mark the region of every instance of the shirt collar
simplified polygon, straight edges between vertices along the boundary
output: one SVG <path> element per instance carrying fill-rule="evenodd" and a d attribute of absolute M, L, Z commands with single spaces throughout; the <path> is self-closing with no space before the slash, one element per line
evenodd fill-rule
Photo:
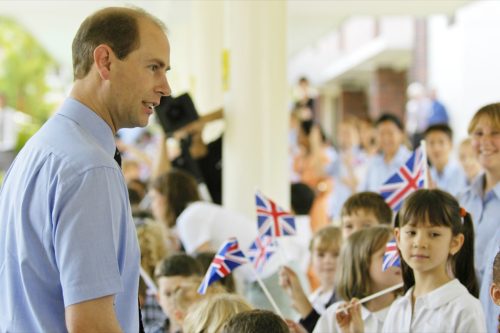
<path fill-rule="evenodd" d="M 104 120 L 92 110 L 80 102 L 73 98 L 69 97 L 68 99 L 67 97 L 58 111 L 57 115 L 63 116 L 72 120 L 75 122 L 93 137 L 94 137 L 98 144 L 102 146 L 104 150 L 112 156 L 114 156 L 116 146 L 112 130 Z"/>
<path fill-rule="evenodd" d="M 470 186 L 472 192 L 476 195 L 482 198 L 483 197 L 484 185 L 486 180 L 485 178 L 486 176 L 484 172 L 483 172 L 475 178 L 472 182 Z M 497 183 L 490 192 L 493 192 L 497 198 L 500 198 L 500 183 Z"/>
<path fill-rule="evenodd" d="M 449 282 L 425 295 L 421 296 L 416 299 L 415 305 L 420 307 L 423 306 L 430 309 L 436 309 L 448 303 L 452 300 L 456 298 L 463 291 L 468 292 L 465 288 L 457 279 L 454 279 Z M 415 287 L 411 287 L 406 293 L 403 298 L 404 302 L 411 305 L 412 299 L 412 294 Z"/>

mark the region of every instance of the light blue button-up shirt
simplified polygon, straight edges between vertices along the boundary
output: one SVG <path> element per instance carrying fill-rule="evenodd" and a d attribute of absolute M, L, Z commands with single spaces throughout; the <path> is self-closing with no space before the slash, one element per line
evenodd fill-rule
<path fill-rule="evenodd" d="M 457 161 L 451 159 L 444 168 L 442 172 L 438 172 L 434 166 L 429 167 L 431 178 L 436 184 L 437 188 L 446 191 L 454 196 L 456 196 L 465 190 L 467 186 L 467 178 L 463 170 Z"/>
<path fill-rule="evenodd" d="M 478 176 L 466 191 L 461 195 L 459 199 L 461 206 L 465 208 L 471 215 L 474 223 L 475 239 L 474 238 L 475 246 L 475 265 L 481 279 L 484 274 L 488 254 L 486 250 L 489 243 L 494 238 L 500 233 L 500 183 L 497 183 L 491 191 L 483 195 L 483 187 L 485 180 L 485 174 Z"/>
<path fill-rule="evenodd" d="M 122 329 L 127 332 L 137 332 L 139 328 L 137 303 L 140 254 L 125 183 L 120 169 L 114 159 L 115 146 L 113 134 L 109 126 L 95 113 L 74 99 L 67 99 L 59 110 L 27 143 L 6 175 L 0 196 L 0 332 L 65 332 L 65 308 L 70 305 L 109 295 L 115 295 L 115 311 Z"/>
<path fill-rule="evenodd" d="M 402 166 L 403 166 L 410 157 L 411 153 L 405 146 L 401 145 L 396 154 L 390 162 L 386 163 L 384 159 L 384 155 L 380 154 L 375 155 L 368 166 L 366 177 L 364 182 L 360 189 L 362 191 L 369 191 L 378 192 L 382 184 L 386 181 Z"/>

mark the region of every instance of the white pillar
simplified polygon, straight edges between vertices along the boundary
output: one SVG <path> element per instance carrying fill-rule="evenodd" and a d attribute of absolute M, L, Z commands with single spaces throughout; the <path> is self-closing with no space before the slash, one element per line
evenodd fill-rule
<path fill-rule="evenodd" d="M 286 1 L 227 1 L 225 34 L 230 56 L 229 90 L 226 95 L 225 116 L 227 125 L 224 138 L 223 159 L 223 202 L 226 207 L 240 211 L 250 216 L 255 216 L 254 191 L 259 189 L 285 208 L 289 209 L 289 175 L 287 137 L 289 122 L 287 105 L 286 56 Z"/>
<path fill-rule="evenodd" d="M 192 18 L 191 49 L 190 62 L 191 66 L 190 70 L 192 83 L 192 93 L 194 101 L 200 114 L 204 114 L 223 107 L 222 74 L 222 56 L 224 37 L 224 4 L 223 0 L 192 1 Z"/>

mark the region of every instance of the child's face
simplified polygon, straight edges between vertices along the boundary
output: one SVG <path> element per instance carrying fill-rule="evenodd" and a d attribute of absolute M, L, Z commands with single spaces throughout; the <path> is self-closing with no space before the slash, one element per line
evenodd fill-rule
<path fill-rule="evenodd" d="M 346 215 L 342 216 L 342 233 L 343 239 L 347 239 L 351 234 L 359 230 L 379 225 L 379 222 L 373 213 L 360 209 L 350 215 Z"/>
<path fill-rule="evenodd" d="M 337 261 L 339 254 L 339 250 L 337 246 L 332 246 L 326 250 L 318 248 L 316 240 L 313 248 L 311 261 L 313 270 L 316 275 L 320 281 L 320 285 L 331 285 L 334 283 L 336 270 L 337 266 Z"/>
<path fill-rule="evenodd" d="M 165 219 L 166 213 L 166 198 L 161 193 L 154 189 L 153 189 L 149 192 L 149 196 L 150 194 L 152 200 L 151 204 L 151 208 L 154 218 L 159 221 L 163 221 Z"/>
<path fill-rule="evenodd" d="M 381 122 L 377 127 L 377 138 L 381 149 L 384 155 L 390 155 L 395 154 L 398 150 L 403 141 L 404 136 L 402 132 L 393 122 L 389 121 Z"/>
<path fill-rule="evenodd" d="M 402 275 L 400 267 L 391 267 L 386 270 L 382 272 L 383 258 L 385 251 L 385 245 L 378 250 L 372 254 L 371 259 L 369 271 L 370 277 L 372 279 L 374 291 L 372 292 L 376 292 L 392 286 L 402 282 Z"/>
<path fill-rule="evenodd" d="M 444 166 L 448 161 L 452 148 L 452 143 L 450 139 L 444 132 L 438 131 L 432 131 L 425 136 L 427 147 L 427 152 L 430 162 L 434 165 L 440 166 Z"/>
<path fill-rule="evenodd" d="M 460 145 L 459 154 L 459 160 L 468 178 L 470 179 L 474 177 L 479 173 L 481 169 L 481 165 L 479 163 L 471 145 L 467 144 Z"/>
<path fill-rule="evenodd" d="M 175 296 L 176 292 L 180 289 L 182 284 L 187 278 L 183 276 L 170 276 L 168 277 L 160 277 L 158 280 L 158 301 L 163 311 L 170 319 L 175 321 L 175 309 L 176 311 L 175 302 Z"/>
<path fill-rule="evenodd" d="M 500 285 L 495 283 L 492 283 L 490 287 L 490 295 L 493 301 L 496 305 L 500 306 Z"/>
<path fill-rule="evenodd" d="M 413 269 L 414 273 L 429 274 L 446 272 L 446 266 L 449 255 L 454 255 L 459 251 L 463 243 L 463 233 L 456 236 L 452 236 L 451 228 L 442 226 L 434 226 L 427 222 L 426 223 L 417 225 L 407 224 L 401 228 L 396 228 L 395 231 L 398 247 L 405 262 Z"/>

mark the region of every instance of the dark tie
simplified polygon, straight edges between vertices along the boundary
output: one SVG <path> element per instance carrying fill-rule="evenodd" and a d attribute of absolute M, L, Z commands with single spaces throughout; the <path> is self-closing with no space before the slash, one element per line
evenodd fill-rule
<path fill-rule="evenodd" d="M 121 159 L 121 155 L 118 149 L 119 148 L 116 148 L 114 158 L 116 162 L 117 162 L 121 169 L 121 164 L 122 160 Z"/>

